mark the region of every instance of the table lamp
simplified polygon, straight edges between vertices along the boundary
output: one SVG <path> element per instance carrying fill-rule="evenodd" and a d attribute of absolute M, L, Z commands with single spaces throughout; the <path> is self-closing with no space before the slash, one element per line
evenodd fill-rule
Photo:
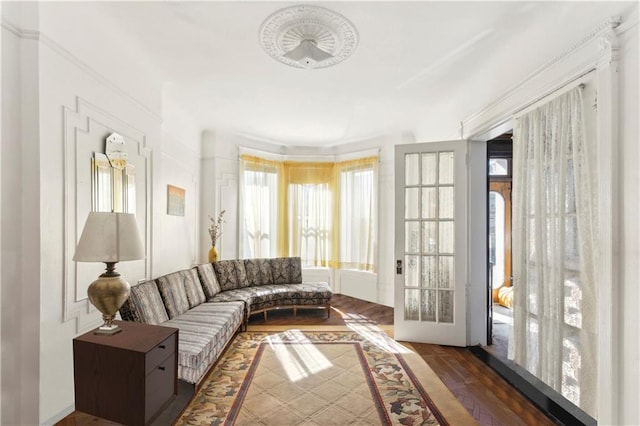
<path fill-rule="evenodd" d="M 88 297 L 90 301 L 102 314 L 104 324 L 96 330 L 95 334 L 115 334 L 122 330 L 113 323 L 116 313 L 129 296 L 131 286 L 115 270 L 116 262 L 143 259 L 145 255 L 135 216 L 129 213 L 101 212 L 90 212 L 79 240 L 73 260 L 79 262 L 104 262 L 106 266 L 106 271 L 88 287 Z"/>

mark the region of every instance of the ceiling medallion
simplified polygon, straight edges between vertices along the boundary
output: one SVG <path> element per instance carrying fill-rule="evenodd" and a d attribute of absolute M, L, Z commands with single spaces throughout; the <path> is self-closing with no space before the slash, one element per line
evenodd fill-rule
<path fill-rule="evenodd" d="M 358 43 L 358 33 L 352 23 L 343 16 L 326 8 L 308 5 L 299 5 L 278 10 L 266 19 L 261 26 L 259 34 L 261 44 L 267 53 L 275 59 L 283 63 L 294 67 L 311 69 L 329 67 L 345 60 L 353 53 Z"/>

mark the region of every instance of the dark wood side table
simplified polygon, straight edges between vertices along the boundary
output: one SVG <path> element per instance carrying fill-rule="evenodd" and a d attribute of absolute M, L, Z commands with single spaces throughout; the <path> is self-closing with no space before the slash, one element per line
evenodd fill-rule
<path fill-rule="evenodd" d="M 178 329 L 125 321 L 116 321 L 123 331 L 114 335 L 97 335 L 92 331 L 73 339 L 75 402 L 75 409 L 90 414 L 110 420 L 132 426 L 149 424 L 177 395 L 177 375 Z"/>

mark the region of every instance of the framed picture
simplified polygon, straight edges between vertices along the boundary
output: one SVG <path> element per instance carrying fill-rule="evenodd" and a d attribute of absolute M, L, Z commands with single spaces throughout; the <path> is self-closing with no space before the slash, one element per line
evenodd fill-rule
<path fill-rule="evenodd" d="M 167 214 L 177 216 L 185 216 L 185 189 L 171 185 L 167 185 Z"/>

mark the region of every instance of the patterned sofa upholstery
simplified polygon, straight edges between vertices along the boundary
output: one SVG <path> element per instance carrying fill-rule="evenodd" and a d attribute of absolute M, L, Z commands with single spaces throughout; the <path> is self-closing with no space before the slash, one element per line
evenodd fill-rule
<path fill-rule="evenodd" d="M 246 259 L 226 260 L 199 265 L 187 270 L 178 271 L 132 286 L 130 296 L 120 309 L 120 314 L 123 320 L 133 321 L 178 328 L 178 377 L 187 382 L 197 384 L 219 357 L 224 349 L 239 329 L 245 328 L 250 315 L 261 312 L 266 316 L 269 309 L 293 308 L 295 314 L 298 308 L 324 308 L 329 313 L 332 293 L 328 284 L 323 282 L 302 282 L 301 262 L 299 256 L 268 259 Z"/>
<path fill-rule="evenodd" d="M 298 308 L 306 308 L 310 307 L 326 309 L 328 317 L 330 313 L 330 301 L 332 293 L 328 283 L 322 282 L 302 282 L 301 261 L 299 257 L 283 257 L 285 258 L 230 260 L 219 261 L 212 264 L 218 283 L 219 291 L 207 294 L 207 301 L 212 302 L 225 302 L 241 300 L 245 303 L 245 316 L 247 320 L 252 314 L 263 312 L 266 320 L 268 311 L 272 309 L 292 308 L 295 315 Z M 210 265 L 206 264 L 198 267 L 201 278 L 205 274 Z"/>

